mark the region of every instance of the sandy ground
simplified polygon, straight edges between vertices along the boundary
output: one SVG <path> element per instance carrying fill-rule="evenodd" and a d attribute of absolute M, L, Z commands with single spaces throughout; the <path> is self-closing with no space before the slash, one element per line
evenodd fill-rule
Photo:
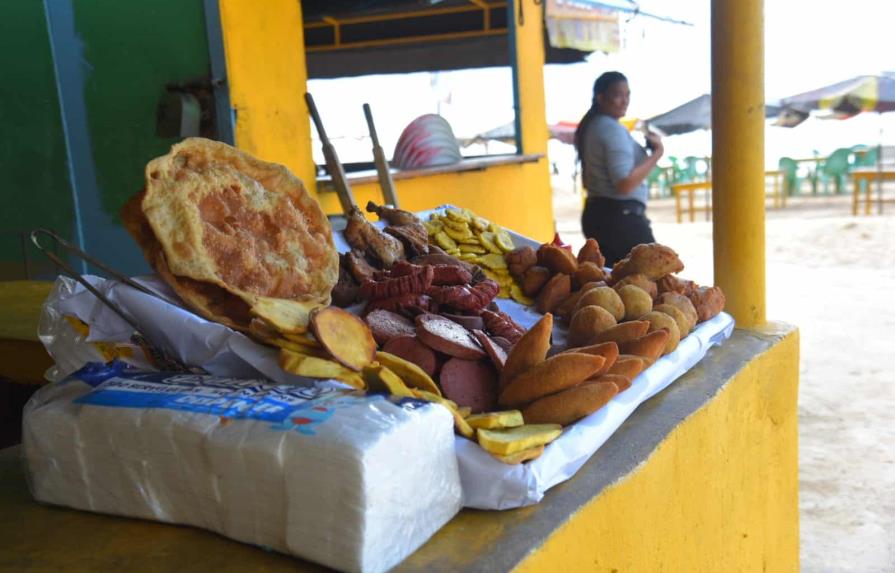
<path fill-rule="evenodd" d="M 806 573 L 879 573 L 895 571 L 895 376 L 890 368 L 895 355 L 895 204 L 887 204 L 884 215 L 851 217 L 849 196 L 818 196 L 792 199 L 785 209 L 768 209 L 766 223 L 768 319 L 796 324 L 801 330 L 801 374 L 799 398 L 801 570 Z M 676 224 L 671 199 L 652 200 L 648 210 L 657 240 L 675 248 L 688 268 L 681 274 L 702 283 L 712 283 L 712 225 L 698 215 L 695 223 Z M 554 194 L 555 222 L 564 239 L 576 246 L 583 244 L 579 223 L 581 202 L 564 181 L 556 180 Z M 889 186 L 886 195 L 895 198 L 895 186 Z"/>

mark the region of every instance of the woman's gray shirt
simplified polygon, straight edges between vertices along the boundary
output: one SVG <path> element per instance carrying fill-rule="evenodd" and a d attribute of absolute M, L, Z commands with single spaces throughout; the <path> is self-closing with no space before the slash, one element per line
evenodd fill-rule
<path fill-rule="evenodd" d="M 617 182 L 629 175 L 636 165 L 641 164 L 647 157 L 645 149 L 635 141 L 626 128 L 617 119 L 599 113 L 588 126 L 584 135 L 585 156 L 581 159 L 586 164 L 584 186 L 587 190 L 588 197 L 602 197 L 616 199 L 634 199 L 646 206 L 648 195 L 648 189 L 645 181 L 626 195 L 617 190 Z"/>

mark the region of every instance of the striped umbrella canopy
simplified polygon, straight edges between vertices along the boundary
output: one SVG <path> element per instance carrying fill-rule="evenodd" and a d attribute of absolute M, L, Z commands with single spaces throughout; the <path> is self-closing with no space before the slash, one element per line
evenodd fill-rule
<path fill-rule="evenodd" d="M 784 108 L 802 114 L 806 117 L 809 112 L 816 110 L 828 110 L 841 117 L 851 117 L 863 112 L 881 112 L 895 111 L 895 73 L 884 73 L 879 75 L 862 75 L 813 90 L 782 99 L 781 104 Z"/>
<path fill-rule="evenodd" d="M 681 134 L 704 129 L 711 129 L 712 109 L 712 98 L 710 94 L 703 94 L 662 114 L 643 120 L 652 128 L 656 128 L 667 136 Z M 765 117 L 775 117 L 779 112 L 779 107 L 771 105 L 765 105 Z"/>

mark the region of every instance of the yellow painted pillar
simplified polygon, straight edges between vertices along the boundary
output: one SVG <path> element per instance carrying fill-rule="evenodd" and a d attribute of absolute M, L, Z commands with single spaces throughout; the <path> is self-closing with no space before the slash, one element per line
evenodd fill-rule
<path fill-rule="evenodd" d="M 766 322 L 765 283 L 764 140 L 763 0 L 712 0 L 711 21 L 712 70 L 713 182 L 714 222 L 713 228 L 715 281 L 727 295 L 726 310 L 734 316 L 739 326 L 751 329 Z"/>
<path fill-rule="evenodd" d="M 542 153 L 545 157 L 536 163 L 524 166 L 526 185 L 515 192 L 507 195 L 507 201 L 520 201 L 524 204 L 527 215 L 524 220 L 516 221 L 520 227 L 539 228 L 533 238 L 542 241 L 549 240 L 553 224 L 552 192 L 548 162 L 546 157 L 549 133 L 547 128 L 543 69 L 545 61 L 544 44 L 543 2 L 534 0 L 512 1 L 510 5 L 509 15 L 512 19 L 515 65 L 514 78 L 519 117 L 517 123 L 520 128 L 522 147 L 520 152 L 528 154 Z M 520 25 L 520 11 L 522 16 Z"/>
<path fill-rule="evenodd" d="M 231 103 L 236 112 L 235 139 L 238 147 L 262 159 L 286 165 L 312 193 L 316 193 L 316 172 L 312 157 L 310 121 L 303 97 L 307 84 L 301 5 L 298 0 L 219 0 Z"/>

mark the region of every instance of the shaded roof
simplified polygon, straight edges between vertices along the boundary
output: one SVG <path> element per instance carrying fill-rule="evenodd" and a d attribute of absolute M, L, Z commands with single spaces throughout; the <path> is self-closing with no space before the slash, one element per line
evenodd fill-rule
<path fill-rule="evenodd" d="M 434 4 L 417 0 L 302 0 L 308 78 L 328 78 L 370 74 L 452 70 L 473 68 L 508 66 L 511 60 L 507 2 L 503 0 L 441 0 Z M 583 61 L 589 52 L 550 47 L 545 35 L 545 63 L 570 63 Z"/>

